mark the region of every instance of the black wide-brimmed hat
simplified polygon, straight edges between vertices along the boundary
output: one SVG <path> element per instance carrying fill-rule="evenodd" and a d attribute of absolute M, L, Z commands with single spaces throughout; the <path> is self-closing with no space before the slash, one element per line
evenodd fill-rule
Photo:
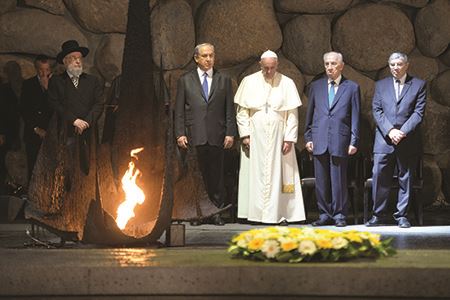
<path fill-rule="evenodd" d="M 56 58 L 58 63 L 63 64 L 63 60 L 66 55 L 73 52 L 80 52 L 84 58 L 89 53 L 89 49 L 85 47 L 80 47 L 77 41 L 75 40 L 68 40 L 63 43 L 61 47 L 62 51 L 58 54 Z"/>

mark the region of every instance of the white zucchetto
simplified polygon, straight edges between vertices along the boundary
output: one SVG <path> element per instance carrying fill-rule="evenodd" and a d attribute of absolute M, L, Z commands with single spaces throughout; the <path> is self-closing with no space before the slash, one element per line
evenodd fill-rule
<path fill-rule="evenodd" d="M 277 59 L 278 57 L 276 53 L 270 50 L 265 51 L 261 56 L 261 59 L 266 58 L 275 58 Z"/>

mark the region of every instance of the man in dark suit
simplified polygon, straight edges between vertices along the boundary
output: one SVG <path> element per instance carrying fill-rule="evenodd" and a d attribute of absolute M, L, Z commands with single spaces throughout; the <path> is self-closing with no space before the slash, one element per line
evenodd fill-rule
<path fill-rule="evenodd" d="M 407 70 L 409 65 L 407 55 L 402 53 L 393 53 L 388 61 L 392 75 L 377 82 L 373 102 L 373 114 L 377 126 L 375 135 L 373 177 L 372 189 L 373 197 L 373 216 L 365 225 L 370 226 L 376 226 L 383 223 L 385 209 L 387 205 L 395 165 L 397 166 L 398 172 L 399 187 L 396 211 L 394 217 L 400 228 L 409 228 L 411 225 L 407 218 L 407 210 L 411 194 L 413 171 L 416 166 L 421 147 L 419 137 L 418 127 L 423 119 L 426 96 L 426 82 L 417 78 L 408 75 Z"/>
<path fill-rule="evenodd" d="M 48 57 L 44 55 L 38 55 L 35 59 L 34 64 L 37 74 L 37 75 L 23 82 L 22 89 L 20 107 L 21 114 L 24 121 L 24 140 L 27 157 L 28 175 L 28 181 L 31 177 L 32 172 L 42 140 L 45 137 L 48 124 L 51 117 L 52 111 L 48 103 L 47 97 L 48 83 L 51 76 L 51 67 Z"/>
<path fill-rule="evenodd" d="M 5 181 L 8 176 L 8 171 L 6 165 L 6 155 L 8 151 L 17 151 L 20 147 L 20 125 L 19 102 L 23 78 L 22 78 L 20 65 L 15 61 L 9 61 L 5 64 L 4 69 L 8 82 L 0 85 L 0 195 L 7 191 Z"/>
<path fill-rule="evenodd" d="M 75 145 L 78 145 L 79 149 L 81 170 L 86 174 L 89 172 L 89 143 L 91 131 L 103 110 L 102 93 L 102 88 L 99 80 L 95 77 L 83 72 L 83 59 L 89 52 L 88 48 L 79 46 L 78 42 L 74 40 L 70 40 L 62 43 L 62 50 L 57 56 L 57 62 L 64 65 L 66 70 L 63 74 L 52 77 L 49 83 L 48 98 L 50 104 L 58 114 L 64 131 L 65 142 L 69 150 L 73 155 Z"/>
<path fill-rule="evenodd" d="M 175 132 L 178 146 L 186 150 L 189 145 L 196 148 L 199 166 L 209 197 L 216 206 L 220 208 L 224 206 L 224 184 L 223 171 L 224 149 L 229 149 L 233 144 L 236 131 L 236 126 L 231 79 L 213 68 L 215 57 L 214 46 L 209 43 L 197 45 L 194 51 L 194 59 L 197 64 L 197 68 L 183 75 L 178 82 L 175 110 Z M 224 225 L 219 215 L 214 215 L 213 222 L 217 225 Z"/>
<path fill-rule="evenodd" d="M 359 87 L 356 83 L 341 76 L 344 65 L 342 54 L 335 52 L 330 52 L 323 55 L 325 70 L 327 76 L 311 83 L 309 94 L 309 101 L 307 111 L 304 136 L 307 150 L 314 154 L 314 165 L 316 180 L 316 195 L 319 211 L 319 219 L 313 222 L 313 226 L 329 225 L 334 224 L 339 227 L 346 226 L 347 205 L 348 199 L 347 176 L 348 156 L 356 153 L 359 137 L 360 92 Z"/>

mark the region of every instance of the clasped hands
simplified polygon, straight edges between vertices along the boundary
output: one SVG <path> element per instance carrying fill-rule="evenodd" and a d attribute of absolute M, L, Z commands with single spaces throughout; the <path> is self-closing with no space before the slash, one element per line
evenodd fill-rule
<path fill-rule="evenodd" d="M 46 135 L 46 130 L 43 129 L 39 127 L 35 127 L 33 130 L 42 140 Z"/>
<path fill-rule="evenodd" d="M 80 135 L 84 132 L 83 131 L 89 128 L 89 123 L 81 119 L 77 119 L 73 122 L 73 126 L 75 127 L 75 133 L 76 133 Z"/>
<path fill-rule="evenodd" d="M 406 137 L 406 134 L 400 130 L 394 128 L 389 131 L 388 135 L 391 140 L 391 141 L 394 145 L 398 145 L 401 141 L 402 139 Z"/>

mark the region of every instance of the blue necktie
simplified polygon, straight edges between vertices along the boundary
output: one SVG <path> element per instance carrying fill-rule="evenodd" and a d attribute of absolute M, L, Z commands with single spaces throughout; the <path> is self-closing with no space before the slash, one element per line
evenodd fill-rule
<path fill-rule="evenodd" d="M 334 100 L 335 94 L 335 90 L 334 88 L 335 82 L 333 81 L 330 82 L 330 87 L 328 95 L 329 106 L 331 109 L 332 104 Z"/>
<path fill-rule="evenodd" d="M 209 94 L 208 89 L 207 75 L 206 71 L 203 75 L 204 78 L 202 83 L 202 87 L 203 93 L 205 97 L 206 101 L 208 101 Z"/>

